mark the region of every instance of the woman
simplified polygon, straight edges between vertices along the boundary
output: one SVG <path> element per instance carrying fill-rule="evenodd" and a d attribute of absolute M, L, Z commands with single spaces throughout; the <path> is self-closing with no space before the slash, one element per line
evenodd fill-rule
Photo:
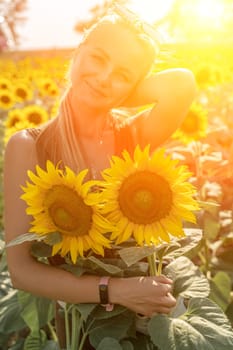
<path fill-rule="evenodd" d="M 6 148 L 5 155 L 4 183 L 5 209 L 5 233 L 7 242 L 28 231 L 31 218 L 25 214 L 25 204 L 20 198 L 22 191 L 20 186 L 26 182 L 28 169 L 34 171 L 37 164 L 43 167 L 48 158 L 56 164 L 61 160 L 63 166 L 67 165 L 77 172 L 88 167 L 92 178 L 100 178 L 100 171 L 109 166 L 110 157 L 126 148 L 131 152 L 138 143 L 143 147 L 149 143 L 152 150 L 163 143 L 181 123 L 195 95 L 195 84 L 193 74 L 185 69 L 173 69 L 162 71 L 156 74 L 149 74 L 156 57 L 156 49 L 152 39 L 141 27 L 118 14 L 112 14 L 101 19 L 86 35 L 76 52 L 70 70 L 70 84 L 61 103 L 59 116 L 40 129 L 20 131 L 11 138 Z M 77 277 L 54 266 L 46 265 L 35 260 L 30 254 L 30 242 L 7 248 L 8 265 L 14 287 L 42 296 L 56 300 L 62 300 L 72 303 L 100 303 L 102 297 L 99 285 L 100 278 L 96 276 L 87 276 Z M 139 277 L 113 278 L 100 282 L 105 285 L 104 297 L 107 303 L 123 305 L 137 313 L 148 316 L 158 313 L 169 313 L 176 302 L 171 294 L 172 281 L 164 276 L 156 277 Z M 127 119 L 119 124 L 112 110 L 121 107 L 136 107 L 146 104 L 154 104 L 152 108 Z"/>

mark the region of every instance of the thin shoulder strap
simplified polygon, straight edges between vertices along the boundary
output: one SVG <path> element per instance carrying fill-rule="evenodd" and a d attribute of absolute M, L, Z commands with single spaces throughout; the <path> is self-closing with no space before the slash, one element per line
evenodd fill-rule
<path fill-rule="evenodd" d="M 39 128 L 30 128 L 28 130 L 27 128 L 27 132 L 34 138 L 34 141 L 39 135 L 41 131 L 41 129 Z"/>

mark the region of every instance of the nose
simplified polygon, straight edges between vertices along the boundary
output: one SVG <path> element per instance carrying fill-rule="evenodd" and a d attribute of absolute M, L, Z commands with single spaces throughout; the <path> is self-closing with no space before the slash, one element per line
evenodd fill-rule
<path fill-rule="evenodd" d="M 103 68 L 98 72 L 97 79 L 97 83 L 102 86 L 106 86 L 106 87 L 110 85 L 111 80 L 112 70 L 110 66 L 107 66 Z"/>

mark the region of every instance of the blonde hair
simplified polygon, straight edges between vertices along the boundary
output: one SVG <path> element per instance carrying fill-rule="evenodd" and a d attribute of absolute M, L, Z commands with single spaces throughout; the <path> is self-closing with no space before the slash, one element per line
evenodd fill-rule
<path fill-rule="evenodd" d="M 36 141 L 36 145 L 38 153 L 40 165 L 44 167 L 47 159 L 49 159 L 56 164 L 62 161 L 61 165 L 63 166 L 67 165 L 77 172 L 89 166 L 82 151 L 82 145 L 78 139 L 75 130 L 73 119 L 73 114 L 72 107 L 69 96 L 70 87 L 68 84 L 67 90 L 61 101 L 61 103 L 58 116 L 43 127 Z M 122 25 L 131 30 L 135 33 L 137 39 L 142 43 L 142 47 L 144 54 L 143 56 L 148 60 L 144 66 L 141 78 L 145 77 L 150 71 L 154 63 L 158 49 L 157 45 L 153 40 L 142 28 L 141 23 L 126 19 L 118 13 L 114 12 L 103 17 L 88 30 L 85 32 L 83 40 L 81 44 L 87 42 L 94 30 L 102 23 L 109 23 L 115 25 Z"/>
<path fill-rule="evenodd" d="M 83 44 L 87 43 L 92 34 L 101 24 L 106 23 L 110 24 L 115 25 L 123 26 L 128 29 L 135 34 L 135 38 L 141 43 L 143 52 L 145 52 L 144 58 L 147 58 L 147 63 L 141 75 L 142 78 L 149 74 L 154 66 L 157 57 L 159 53 L 160 38 L 158 33 L 155 28 L 154 28 L 146 22 L 141 20 L 137 15 L 130 11 L 126 7 L 114 5 L 114 7 L 109 9 L 109 13 L 106 14 L 100 18 L 93 24 L 87 29 L 84 32 L 82 40 L 74 52 L 69 69 L 67 73 L 67 79 L 68 81 L 73 61 L 78 54 L 80 48 Z"/>

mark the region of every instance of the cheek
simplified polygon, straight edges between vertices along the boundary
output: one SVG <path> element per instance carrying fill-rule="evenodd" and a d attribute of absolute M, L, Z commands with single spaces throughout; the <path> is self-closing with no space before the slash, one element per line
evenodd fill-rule
<path fill-rule="evenodd" d="M 131 84 L 130 83 L 130 87 L 128 84 L 114 84 L 113 86 L 112 95 L 113 95 L 115 99 L 115 103 L 119 106 L 125 103 L 123 102 L 129 97 L 133 90 L 133 88 Z"/>
<path fill-rule="evenodd" d="M 112 86 L 115 93 L 116 94 L 120 96 L 121 95 L 126 96 L 126 95 L 128 96 L 133 90 L 133 85 L 128 83 L 126 84 L 127 83 L 117 82 L 113 82 Z"/>

